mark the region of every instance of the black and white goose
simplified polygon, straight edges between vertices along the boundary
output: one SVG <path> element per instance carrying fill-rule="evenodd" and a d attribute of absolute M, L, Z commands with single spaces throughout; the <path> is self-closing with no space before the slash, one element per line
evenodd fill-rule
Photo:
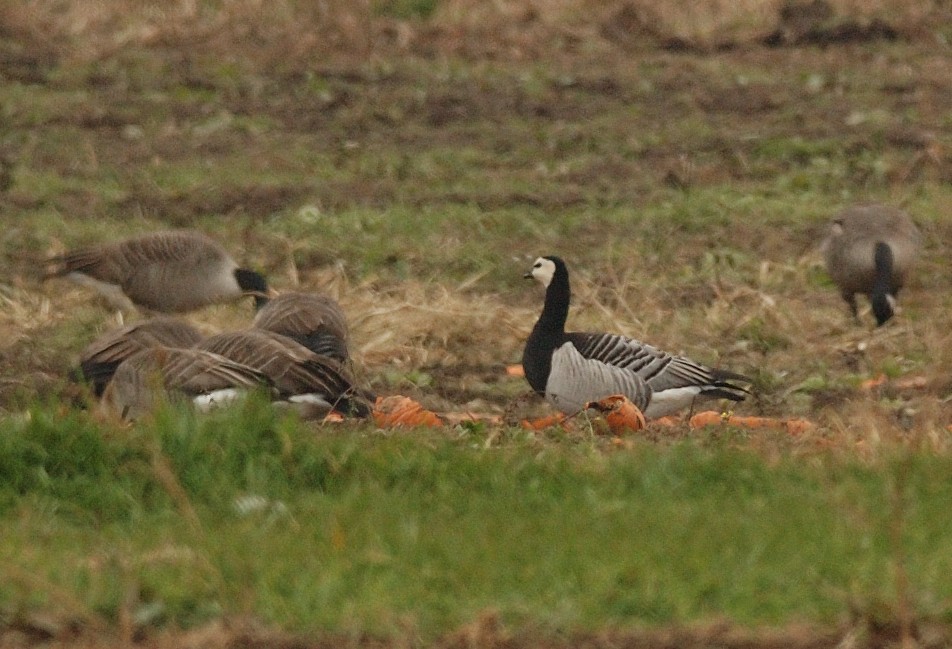
<path fill-rule="evenodd" d="M 525 345 L 523 360 L 525 375 L 531 387 L 562 412 L 571 413 L 584 409 L 586 404 L 616 394 L 623 394 L 637 406 L 649 420 L 675 413 L 689 406 L 699 397 L 724 398 L 736 401 L 743 400 L 747 391 L 732 381 L 750 382 L 746 377 L 732 372 L 709 368 L 682 356 L 675 356 L 626 336 L 604 333 L 565 332 L 571 294 L 568 271 L 563 259 L 547 255 L 536 260 L 526 278 L 535 278 L 547 288 L 542 312 Z"/>
<path fill-rule="evenodd" d="M 258 272 L 240 267 L 223 247 L 205 234 L 191 230 L 174 230 L 151 233 L 111 243 L 74 250 L 47 260 L 44 278 L 63 277 L 97 290 L 115 307 L 129 311 L 131 305 L 162 313 L 179 313 L 194 310 L 210 304 L 236 299 L 244 295 L 253 295 L 258 308 L 267 301 L 268 286 L 264 277 Z"/>
<path fill-rule="evenodd" d="M 317 293 L 287 292 L 268 300 L 257 313 L 253 323 L 253 327 L 287 336 L 320 355 L 328 356 L 342 362 L 348 361 L 348 328 L 345 314 L 337 301 L 328 295 Z"/>

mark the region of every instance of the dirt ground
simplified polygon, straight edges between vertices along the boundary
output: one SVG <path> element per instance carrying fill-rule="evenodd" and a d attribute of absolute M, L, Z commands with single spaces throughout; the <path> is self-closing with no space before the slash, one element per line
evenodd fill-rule
<path fill-rule="evenodd" d="M 255 56 L 242 61 L 252 74 L 269 74 L 269 90 L 255 93 L 238 84 L 226 107 L 236 116 L 268 115 L 288 141 L 306 136 L 309 145 L 333 150 L 352 132 L 384 149 L 400 148 L 409 155 L 426 148 L 464 146 L 471 135 L 451 126 L 482 119 L 504 123 L 513 116 L 572 124 L 623 105 L 637 104 L 640 119 L 659 122 L 699 110 L 729 135 L 753 119 L 767 132 L 782 133 L 792 128 L 784 116 L 801 113 L 800 132 L 806 139 L 840 138 L 843 149 L 862 152 L 876 145 L 892 162 L 886 184 L 922 181 L 952 184 L 952 154 L 943 148 L 949 137 L 917 124 L 945 124 L 952 113 L 952 57 L 936 43 L 929 21 L 949 20 L 952 7 L 936 1 L 928 11 L 890 15 L 890 3 L 841 3 L 831 6 L 821 1 L 794 5 L 739 3 L 758 20 L 721 31 L 713 18 L 687 25 L 679 11 L 654 2 L 598 2 L 587 18 L 556 13 L 527 3 L 498 3 L 494 13 L 479 3 L 451 2 L 430 22 L 364 14 L 355 9 L 321 17 L 334 24 L 326 43 L 310 34 L 287 45 L 273 35 L 288 27 L 278 19 L 270 27 L 239 13 L 212 30 L 206 23 L 164 32 L 144 18 L 126 31 L 131 46 L 94 35 L 116 32 L 105 11 L 79 23 L 76 10 L 24 13 L 0 14 L 0 78 L 21 83 L 57 83 L 48 75 L 67 59 L 100 68 L 90 78 L 89 98 L 60 120 L 95 137 L 97 161 L 132 168 L 158 158 L 174 161 L 197 154 L 231 153 L 255 142 L 225 131 L 194 140 L 172 129 L 146 148 L 130 129 L 153 100 L 109 61 L 135 56 L 136 47 L 159 53 L 155 73 L 176 77 L 176 83 L 197 93 L 217 83 L 183 48 L 241 51 L 256 42 Z M 637 204 L 649 186 L 699 187 L 772 173 L 770 168 L 751 169 L 746 160 L 755 144 L 725 139 L 710 137 L 688 165 L 676 144 L 654 146 L 642 158 L 604 157 L 564 173 L 559 182 L 538 191 L 464 187 L 454 192 L 402 187 L 394 179 L 373 174 L 311 186 L 242 183 L 170 194 L 147 182 L 129 184 L 117 204 L 105 206 L 80 189 L 63 191 L 55 197 L 55 209 L 75 220 L 93 219 L 105 209 L 157 215 L 170 227 L 186 226 L 202 215 L 265 215 L 305 198 L 329 212 L 350 206 L 474 204 L 487 211 L 521 204 L 555 211 L 591 200 L 591 192 Z M 900 646 L 900 629 L 871 620 L 851 620 L 828 630 L 802 626 L 750 631 L 717 621 L 706 626 L 643 631 L 613 630 L 564 637 L 506 630 L 491 613 L 433 643 L 440 648 L 558 649 L 567 648 L 792 648 Z M 252 622 L 230 619 L 185 632 L 166 630 L 134 636 L 70 623 L 7 619 L 0 610 L 0 649 L 19 647 L 81 648 L 130 646 L 227 648 L 420 647 L 412 638 L 301 637 L 263 628 Z M 387 357 L 435 376 L 436 405 L 488 403 L 501 409 L 509 399 L 493 390 L 504 366 L 485 353 L 495 342 L 476 333 L 448 335 L 438 318 L 423 313 L 415 339 L 392 339 L 385 348 L 367 343 L 360 358 L 368 367 Z M 743 68 L 811 68 L 832 79 L 844 55 L 877 78 L 881 102 L 891 111 L 916 110 L 916 125 L 875 132 L 858 128 L 842 133 L 852 109 L 847 103 L 817 106 L 810 93 L 762 80 L 740 86 L 709 80 L 703 61 L 713 58 Z M 44 393 L 65 370 L 62 349 L 38 342 L 36 331 L 56 329 L 54 317 L 33 325 L 39 306 L 23 291 L 7 298 L 0 362 L 19 373 L 0 382 L 3 405 Z M 487 85 L 475 77 L 448 78 L 415 104 L 403 93 L 415 83 L 404 66 L 372 75 L 363 63 L 397 57 L 424 62 L 451 59 L 531 66 L 542 63 L 564 71 L 564 81 L 529 94 L 512 80 Z M 37 209 L 45 199 L 12 187 L 15 146 L 0 147 L 0 212 L 11 214 Z M 938 369 L 926 372 L 927 397 L 915 386 L 910 409 L 949 422 L 949 377 Z M 638 83 L 629 63 L 634 56 L 649 56 L 664 68 L 656 101 L 646 103 L 633 93 Z M 760 240 L 756 228 L 736 230 L 737 246 L 749 246 L 769 258 L 788 246 L 806 247 L 806 233 Z M 868 43 L 900 41 L 919 59 L 916 76 L 862 48 Z M 296 93 L 314 56 L 325 57 L 318 69 L 330 86 L 317 107 Z M 335 280 L 319 251 L 294 255 L 295 273 L 306 279 Z M 716 299 L 708 282 L 658 297 L 662 309 Z M 5 267 L 20 279 L 31 275 L 29 259 L 12 251 L 16 227 L 1 237 Z M 487 312 L 528 319 L 539 309 L 535 295 L 517 305 L 486 301 Z M 941 625 L 913 629 L 917 647 L 949 646 L 952 632 Z M 946 258 L 927 259 L 919 288 L 947 287 Z M 505 323 L 505 339 L 498 344 L 510 361 L 516 361 L 524 325 Z M 90 153 L 79 149 L 71 159 L 50 152 L 47 167 L 68 176 Z M 182 103 L 169 123 L 208 118 L 200 102 Z M 816 414 L 858 395 L 830 392 L 810 406 Z M 393 323 L 384 316 L 357 332 L 366 341 L 378 339 Z M 932 241 L 952 240 L 952 221 L 945 219 L 928 232 Z M 285 268 L 285 258 L 276 253 L 265 260 L 270 270 Z M 507 153 L 506 132 L 484 146 Z M 858 164 L 850 181 L 855 183 L 876 170 Z M 594 227 L 577 244 L 598 240 L 601 231 Z M 422 352 L 428 340 L 439 340 L 441 352 Z M 949 338 L 937 325 L 929 330 L 939 341 Z M 768 414 L 788 404 L 760 404 Z M 409 298 L 399 295 L 394 310 Z M 70 33 L 73 40 L 50 37 Z"/>

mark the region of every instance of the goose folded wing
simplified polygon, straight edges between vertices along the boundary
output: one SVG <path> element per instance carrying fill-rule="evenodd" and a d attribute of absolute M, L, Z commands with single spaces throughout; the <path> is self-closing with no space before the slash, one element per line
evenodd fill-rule
<path fill-rule="evenodd" d="M 625 396 L 640 409 L 645 410 L 651 397 L 652 389 L 637 373 L 629 369 L 607 363 L 597 359 L 584 357 L 570 341 L 555 350 L 552 357 L 552 366 L 546 386 L 546 397 L 560 410 L 571 413 L 583 409 L 587 403 L 620 393 Z"/>
<path fill-rule="evenodd" d="M 565 336 L 576 345 L 583 357 L 637 373 L 656 392 L 686 387 L 701 386 L 720 387 L 736 390 L 743 389 L 730 383 L 731 380 L 748 381 L 746 377 L 729 371 L 712 369 L 685 357 L 673 355 L 648 344 L 617 334 L 572 333 Z"/>

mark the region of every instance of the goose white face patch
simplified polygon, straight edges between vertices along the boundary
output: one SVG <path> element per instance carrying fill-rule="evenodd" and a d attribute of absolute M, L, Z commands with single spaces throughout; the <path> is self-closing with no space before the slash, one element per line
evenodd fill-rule
<path fill-rule="evenodd" d="M 543 284 L 543 286 L 547 288 L 551 282 L 556 269 L 555 263 L 550 260 L 540 257 L 534 263 L 531 272 L 532 276 Z"/>

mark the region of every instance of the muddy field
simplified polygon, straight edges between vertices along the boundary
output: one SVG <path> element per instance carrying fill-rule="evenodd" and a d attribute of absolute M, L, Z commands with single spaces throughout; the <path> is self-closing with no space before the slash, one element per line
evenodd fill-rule
<path fill-rule="evenodd" d="M 0 258 L 0 411 L 17 413 L 38 399 L 77 399 L 64 377 L 84 342 L 111 324 L 111 313 L 79 287 L 37 280 L 37 259 L 83 242 L 161 227 L 200 227 L 219 237 L 281 287 L 319 287 L 338 297 L 352 318 L 358 373 L 376 392 L 411 394 L 435 410 L 509 414 L 527 387 L 503 371 L 519 357 L 542 298 L 519 278 L 537 254 L 562 252 L 578 270 L 572 320 L 577 328 L 609 328 L 754 375 L 756 394 L 740 412 L 809 418 L 817 429 L 789 445 L 867 453 L 874 445 L 865 431 L 947 452 L 952 421 L 952 337 L 947 325 L 952 279 L 945 248 L 952 237 L 952 6 L 817 2 L 809 3 L 697 3 L 691 12 L 652 2 L 443 4 L 424 18 L 402 15 L 412 5 L 279 4 L 266 22 L 252 2 L 204 10 L 185 3 L 162 12 L 129 2 L 34 4 L 0 8 Z M 857 327 L 820 269 L 816 241 L 833 209 L 866 198 L 894 203 L 910 210 L 925 234 L 925 251 L 894 323 L 873 332 L 870 314 Z M 507 630 L 489 615 L 439 641 L 440 647 L 893 647 L 900 630 L 857 619 L 830 629 L 745 630 L 718 623 L 642 633 L 611 630 L 589 636 L 554 638 Z M 0 646 L 99 647 L 384 647 L 392 643 L 374 638 L 298 638 L 233 621 L 180 633 L 157 631 L 133 638 L 114 629 L 74 628 L 70 622 L 15 619 L 0 634 Z M 208 332 L 242 325 L 251 309 L 244 304 L 211 308 L 195 318 Z M 946 646 L 948 629 L 925 624 L 915 632 L 919 646 Z M 680 429 L 647 431 L 661 441 L 691 434 Z"/>

